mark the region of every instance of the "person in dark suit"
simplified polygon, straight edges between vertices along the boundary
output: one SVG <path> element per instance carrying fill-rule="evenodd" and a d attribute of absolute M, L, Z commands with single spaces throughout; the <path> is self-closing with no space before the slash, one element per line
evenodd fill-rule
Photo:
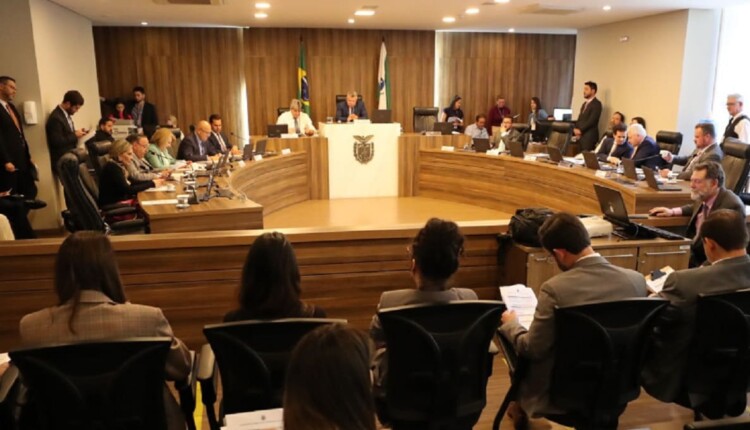
<path fill-rule="evenodd" d="M 594 149 L 599 138 L 599 134 L 598 125 L 602 110 L 602 104 L 596 97 L 598 87 L 595 82 L 589 81 L 584 84 L 584 90 L 583 94 L 585 100 L 581 108 L 574 130 L 574 136 L 578 139 L 582 151 L 590 151 Z"/>
<path fill-rule="evenodd" d="M 627 140 L 627 135 L 626 137 L 627 128 L 625 124 L 620 123 L 613 126 L 612 130 L 613 136 L 610 138 L 605 138 L 596 154 L 599 160 L 609 162 L 615 164 L 619 163 L 624 156 L 628 158 L 632 155 L 633 147 Z"/>
<path fill-rule="evenodd" d="M 226 135 L 222 131 L 223 126 L 221 116 L 218 114 L 211 114 L 208 119 L 211 129 L 211 133 L 209 137 L 209 143 L 208 154 L 212 156 L 217 154 L 226 152 L 228 150 L 233 152 L 231 153 L 240 153 L 231 143 Z"/>
<path fill-rule="evenodd" d="M 194 133 L 188 134 L 180 144 L 176 158 L 189 161 L 206 161 L 209 154 L 210 145 L 209 138 L 211 134 L 211 127 L 207 121 L 200 121 L 196 127 Z"/>
<path fill-rule="evenodd" d="M 364 119 L 368 118 L 367 110 L 363 101 L 358 99 L 358 94 L 354 91 L 349 91 L 346 96 L 346 100 L 337 105 L 336 120 L 340 122 L 351 122 L 357 119 Z"/>
<path fill-rule="evenodd" d="M 137 198 L 137 193 L 156 186 L 161 186 L 165 180 L 158 178 L 147 181 L 137 181 L 129 175 L 127 166 L 131 164 L 134 156 L 132 146 L 130 143 L 124 140 L 118 140 L 112 146 L 110 152 L 110 160 L 103 166 L 101 177 L 99 181 L 99 205 L 103 206 Z"/>
<path fill-rule="evenodd" d="M 697 267 L 705 262 L 706 256 L 703 247 L 703 242 L 698 234 L 704 221 L 714 210 L 727 209 L 735 211 L 744 218 L 745 214 L 745 206 L 738 196 L 724 187 L 725 176 L 721 164 L 711 161 L 703 163 L 695 164 L 691 178 L 691 198 L 695 200 L 693 204 L 674 208 L 656 207 L 648 211 L 650 215 L 663 217 L 678 216 L 686 216 L 690 217 L 686 233 L 686 237 L 692 237 L 690 267 Z"/>
<path fill-rule="evenodd" d="M 651 137 L 647 135 L 646 130 L 639 124 L 631 124 L 628 128 L 628 141 L 634 148 L 632 153 L 629 158 L 633 160 L 636 167 L 648 167 L 656 171 L 663 165 L 663 161 L 660 156 L 660 151 L 658 146 L 655 141 Z"/>
<path fill-rule="evenodd" d="M 82 129 L 76 129 L 72 117 L 80 108 L 84 103 L 84 98 L 78 91 L 72 90 L 65 93 L 62 103 L 55 108 L 51 113 L 47 121 L 46 126 L 47 140 L 53 172 L 57 172 L 57 163 L 61 156 L 76 147 L 79 139 L 87 134 L 88 130 Z"/>
<path fill-rule="evenodd" d="M 541 286 L 533 322 L 528 329 L 524 328 L 513 311 L 505 311 L 502 316 L 501 334 L 513 344 L 518 355 L 529 360 L 528 372 L 521 382 L 519 397 L 520 406 L 525 412 L 537 417 L 555 413 L 563 414 L 567 411 L 549 401 L 549 391 L 554 365 L 555 331 L 554 308 L 604 301 L 608 301 L 647 296 L 645 279 L 639 272 L 615 266 L 593 250 L 588 233 L 578 217 L 569 213 L 559 212 L 548 218 L 538 231 L 544 250 L 554 258 L 558 266 L 563 272 L 549 279 Z M 510 412 L 515 424 L 519 421 L 516 417 L 523 414 L 517 405 Z"/>
<path fill-rule="evenodd" d="M 704 293 L 730 292 L 750 287 L 750 258 L 747 254 L 748 234 L 744 216 L 733 210 L 722 209 L 711 212 L 701 226 L 700 235 L 707 259 L 712 264 L 696 268 L 676 271 L 668 275 L 663 288 L 659 296 L 669 300 L 670 305 L 658 323 L 658 329 L 653 332 L 654 339 L 652 353 L 645 361 L 646 365 L 642 373 L 644 387 L 650 395 L 665 402 L 675 402 L 692 409 L 694 405 L 689 404 L 685 389 L 687 364 L 689 355 L 689 349 L 695 328 L 695 317 L 696 301 L 699 294 Z"/>
<path fill-rule="evenodd" d="M 35 199 L 38 192 L 35 182 L 36 168 L 31 159 L 28 143 L 26 140 L 20 114 L 12 103 L 16 93 L 16 82 L 13 78 L 3 75 L 0 79 L 0 127 L 0 165 L 0 191 L 8 191 L 12 194 L 22 194 L 27 199 Z"/>
<path fill-rule="evenodd" d="M 108 117 L 104 117 L 99 120 L 98 127 L 93 137 L 87 140 L 86 143 L 87 147 L 90 143 L 97 142 L 102 142 L 106 141 L 110 142 L 114 142 L 113 131 L 113 126 L 114 120 Z"/>
<path fill-rule="evenodd" d="M 151 103 L 146 101 L 146 96 L 145 89 L 141 86 L 137 86 L 133 88 L 133 93 L 134 99 L 129 110 L 135 125 L 144 129 L 144 134 L 149 138 L 155 131 L 158 124 L 158 119 L 155 106 Z"/>
<path fill-rule="evenodd" d="M 668 152 L 662 154 L 662 157 L 665 161 L 673 164 L 685 166 L 683 170 L 678 174 L 677 178 L 683 180 L 690 180 L 694 166 L 702 162 L 713 161 L 720 163 L 723 157 L 723 152 L 716 141 L 716 134 L 714 125 L 711 123 L 700 123 L 695 126 L 695 133 L 694 137 L 695 149 L 689 156 L 675 156 Z M 664 168 L 661 172 L 661 176 L 666 177 L 671 170 Z"/>

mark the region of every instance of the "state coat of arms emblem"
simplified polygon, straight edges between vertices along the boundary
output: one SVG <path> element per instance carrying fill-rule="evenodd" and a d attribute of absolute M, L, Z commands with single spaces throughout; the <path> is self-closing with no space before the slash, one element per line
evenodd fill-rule
<path fill-rule="evenodd" d="M 369 135 L 367 136 L 352 136 L 355 140 L 353 147 L 353 153 L 355 158 L 359 163 L 363 164 L 367 164 L 373 159 L 375 150 L 374 149 L 374 142 L 372 142 L 373 135 Z"/>

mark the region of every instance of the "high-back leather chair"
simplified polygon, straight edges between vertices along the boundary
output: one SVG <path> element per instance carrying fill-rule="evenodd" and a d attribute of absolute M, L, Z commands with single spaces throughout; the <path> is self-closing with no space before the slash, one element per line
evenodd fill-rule
<path fill-rule="evenodd" d="M 674 155 L 679 155 L 679 154 L 683 139 L 682 133 L 673 131 L 658 131 L 655 138 L 660 150 L 666 150 L 670 152 Z"/>
<path fill-rule="evenodd" d="M 127 428 L 150 430 L 167 430 L 167 423 L 164 405 L 165 363 L 171 342 L 170 338 L 137 338 L 113 341 L 77 343 L 11 351 L 10 356 L 14 365 L 18 367 L 24 383 L 29 389 L 29 401 L 26 407 L 34 407 L 33 416 L 37 422 L 35 428 L 62 430 L 85 430 Z"/>
<path fill-rule="evenodd" d="M 750 171 L 750 144 L 738 140 L 734 138 L 725 138 L 721 146 L 724 156 L 721 163 L 725 174 L 725 187 L 733 191 L 737 194 L 743 193 L 745 189 Z"/>
<path fill-rule="evenodd" d="M 567 413 L 564 415 L 545 416 L 550 420 L 567 426 L 579 428 L 614 429 L 628 402 L 640 396 L 640 374 L 643 362 L 643 351 L 655 318 L 668 302 L 662 299 L 644 299 L 638 298 L 588 304 L 555 309 L 555 332 L 554 365 L 550 379 L 549 397 L 551 406 Z M 511 344 L 501 336 L 501 345 L 513 372 L 510 388 L 493 422 L 493 430 L 497 430 L 510 402 L 515 397 L 528 365 L 527 361 L 516 356 Z"/>
<path fill-rule="evenodd" d="M 387 347 L 387 375 L 385 379 L 385 407 L 380 413 L 396 429 L 428 428 L 433 429 L 471 429 L 476 423 L 486 403 L 486 384 L 492 358 L 488 353 L 490 343 L 498 326 L 501 313 L 506 309 L 502 302 L 492 301 L 457 301 L 446 304 L 406 306 L 382 310 L 377 313 L 385 335 Z"/>
<path fill-rule="evenodd" d="M 572 123 L 554 121 L 551 125 L 547 141 L 547 145 L 557 148 L 564 156 L 566 153 L 567 147 L 571 140 L 574 124 Z"/>
<path fill-rule="evenodd" d="M 97 182 L 101 175 L 102 169 L 109 159 L 109 153 L 112 143 L 109 141 L 100 141 L 96 142 L 91 140 L 86 142 L 86 148 L 88 152 L 90 162 L 95 172 Z"/>
<path fill-rule="evenodd" d="M 281 115 L 286 112 L 290 111 L 290 108 L 288 107 L 278 107 L 277 110 L 277 117 Z"/>
<path fill-rule="evenodd" d="M 434 123 L 437 122 L 439 107 L 413 107 L 413 131 L 416 133 L 421 133 L 427 131 L 432 131 Z"/>
<path fill-rule="evenodd" d="M 207 416 L 212 429 L 219 429 L 223 416 L 217 418 L 214 412 L 214 404 L 217 399 L 215 376 L 215 368 L 218 363 L 222 384 L 222 399 L 221 414 L 229 414 L 281 407 L 282 404 L 287 365 L 293 349 L 303 336 L 321 325 L 339 323 L 346 324 L 346 320 L 306 318 L 273 320 L 258 320 L 210 325 L 205 327 L 203 331 L 210 345 L 202 349 L 198 379 L 201 383 L 202 400 L 206 406 Z"/>

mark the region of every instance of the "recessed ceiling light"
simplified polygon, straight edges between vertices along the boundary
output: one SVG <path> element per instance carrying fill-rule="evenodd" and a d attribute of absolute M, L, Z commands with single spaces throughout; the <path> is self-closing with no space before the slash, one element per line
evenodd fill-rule
<path fill-rule="evenodd" d="M 466 9 L 465 13 L 469 15 L 477 14 L 479 13 L 479 9 L 475 7 L 470 8 Z"/>
<path fill-rule="evenodd" d="M 515 31 L 515 29 L 513 28 L 509 28 L 509 30 L 507 30 L 511 33 L 514 33 Z"/>
<path fill-rule="evenodd" d="M 447 16 L 442 19 L 442 21 L 445 23 L 452 23 L 456 21 L 456 18 L 451 16 Z"/>
<path fill-rule="evenodd" d="M 508 3 L 511 1 L 509 0 L 494 0 L 495 3 Z"/>
<path fill-rule="evenodd" d="M 355 16 L 373 16 L 375 13 L 375 11 L 370 9 L 361 9 L 363 10 L 358 10 L 355 12 Z"/>
<path fill-rule="evenodd" d="M 268 17 L 268 15 L 264 12 L 256 12 L 254 15 L 256 19 L 264 19 Z"/>
<path fill-rule="evenodd" d="M 142 26 L 147 26 L 148 24 L 148 22 L 144 21 L 142 22 L 141 23 Z"/>
<path fill-rule="evenodd" d="M 609 11 L 613 8 L 609 5 L 606 5 L 601 8 L 605 11 Z"/>
<path fill-rule="evenodd" d="M 268 3 L 264 2 L 258 2 L 260 3 L 255 3 L 255 7 L 258 9 L 268 9 L 272 6 Z"/>
<path fill-rule="evenodd" d="M 348 21 L 349 24 L 354 24 L 355 22 L 356 21 L 352 18 L 349 18 Z"/>

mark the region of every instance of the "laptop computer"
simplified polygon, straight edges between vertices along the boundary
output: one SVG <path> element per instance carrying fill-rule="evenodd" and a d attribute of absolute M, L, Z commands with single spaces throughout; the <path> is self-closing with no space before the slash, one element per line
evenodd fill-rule
<path fill-rule="evenodd" d="M 489 138 L 473 138 L 473 141 L 472 148 L 475 152 L 482 153 L 486 153 L 490 148 Z"/>
<path fill-rule="evenodd" d="M 380 109 L 374 111 L 371 117 L 371 123 L 377 124 L 392 123 L 392 110 L 389 109 L 385 110 Z"/>
<path fill-rule="evenodd" d="M 437 131 L 441 132 L 442 135 L 448 135 L 452 134 L 453 130 L 453 125 L 452 123 L 444 122 L 435 122 L 433 125 L 433 131 Z"/>
<path fill-rule="evenodd" d="M 113 125 L 116 126 L 134 126 L 134 121 L 131 119 L 115 119 Z"/>
<path fill-rule="evenodd" d="M 243 150 L 243 154 L 242 159 L 245 160 L 252 160 L 254 153 L 253 142 L 249 142 L 244 145 Z"/>
<path fill-rule="evenodd" d="M 509 143 L 509 148 L 511 156 L 518 158 L 524 158 L 524 154 L 523 145 L 520 141 L 512 141 L 510 142 Z"/>
<path fill-rule="evenodd" d="M 629 179 L 636 181 L 643 179 L 643 176 L 638 175 L 634 160 L 629 158 L 623 158 L 622 160 L 623 172 L 624 176 Z"/>
<path fill-rule="evenodd" d="M 265 139 L 260 139 L 262 140 L 258 140 L 255 146 L 255 148 L 253 152 L 253 155 L 262 155 L 262 156 L 266 154 L 266 150 L 267 140 Z"/>
<path fill-rule="evenodd" d="M 556 163 L 560 163 L 564 161 L 560 149 L 552 146 L 548 146 L 547 148 L 547 152 L 549 156 L 549 160 Z"/>
<path fill-rule="evenodd" d="M 664 185 L 658 182 L 656 178 L 656 172 L 652 169 L 647 167 L 643 167 L 643 172 L 647 183 L 650 188 L 661 191 L 681 191 L 681 187 Z"/>
<path fill-rule="evenodd" d="M 267 126 L 267 134 L 269 138 L 279 138 L 283 134 L 288 133 L 289 126 L 285 124 L 272 124 Z"/>
<path fill-rule="evenodd" d="M 651 229 L 648 229 L 641 225 L 630 221 L 624 201 L 620 192 L 614 189 L 595 184 L 594 187 L 600 207 L 605 219 L 619 228 L 612 233 L 624 239 L 648 239 L 658 237 Z"/>
<path fill-rule="evenodd" d="M 593 152 L 589 151 L 582 152 L 585 164 L 585 167 L 589 169 L 596 170 L 610 171 L 615 170 L 615 167 L 608 164 L 603 164 L 599 162 L 597 155 Z"/>

